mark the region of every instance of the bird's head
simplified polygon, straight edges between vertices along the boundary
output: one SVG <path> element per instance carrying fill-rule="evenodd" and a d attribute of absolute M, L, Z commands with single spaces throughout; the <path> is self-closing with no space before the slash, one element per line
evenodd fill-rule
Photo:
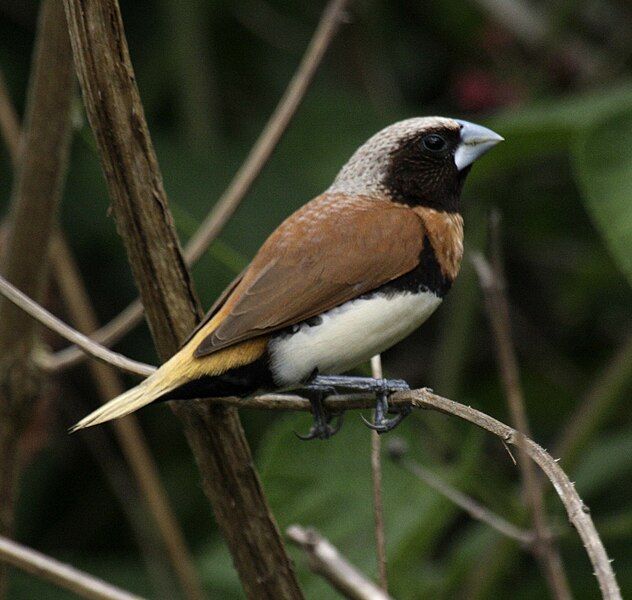
<path fill-rule="evenodd" d="M 387 196 L 395 201 L 414 206 L 426 206 L 444 211 L 453 212 L 459 210 L 459 199 L 464 180 L 473 162 L 504 138 L 487 128 L 465 121 L 440 117 L 422 117 L 404 120 L 389 126 L 377 133 L 358 149 L 342 169 L 328 191 L 350 194 Z"/>

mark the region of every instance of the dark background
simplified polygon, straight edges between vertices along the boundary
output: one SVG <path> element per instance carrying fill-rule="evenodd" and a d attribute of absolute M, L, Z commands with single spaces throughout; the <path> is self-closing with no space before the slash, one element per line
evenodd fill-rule
<path fill-rule="evenodd" d="M 284 216 L 326 188 L 352 151 L 375 131 L 402 117 L 436 114 L 465 118 L 492 126 L 507 141 L 476 164 L 465 188 L 466 251 L 486 249 L 486 220 L 492 207 L 501 210 L 504 253 L 515 340 L 534 439 L 552 451 L 590 393 L 589 433 L 561 463 L 591 509 L 625 594 L 632 593 L 632 426 L 629 409 L 632 380 L 632 10 L 625 0 L 588 0 L 540 2 L 426 1 L 356 1 L 297 115 L 264 172 L 218 240 L 194 269 L 195 284 L 207 307 Z M 121 2 L 131 55 L 174 216 L 183 240 L 189 237 L 232 177 L 284 90 L 317 23 L 323 2 L 264 0 Z M 69 437 L 65 428 L 96 405 L 98 399 L 84 368 L 79 367 L 52 382 L 24 442 L 28 459 L 19 500 L 17 539 L 138 593 L 169 599 L 169 583 L 146 568 L 127 518 L 86 444 L 89 440 L 119 478 L 119 487 L 133 506 L 140 506 L 108 427 Z M 532 555 L 463 513 L 384 457 L 384 489 L 391 591 L 398 598 L 543 598 L 547 592 Z M 370 438 L 357 413 L 349 414 L 342 432 L 330 442 L 300 443 L 292 433 L 309 427 L 308 415 L 241 411 L 272 508 L 282 528 L 294 522 L 315 526 L 367 574 L 375 575 L 369 458 Z M 479 287 L 466 258 L 462 274 L 446 302 L 426 325 L 384 356 L 385 373 L 473 406 L 507 422 L 509 418 Z M 78 99 L 75 137 L 60 219 L 103 323 L 135 297 L 134 283 L 108 210 L 108 200 L 92 136 Z M 452 418 L 420 411 L 393 434 L 407 439 L 412 457 L 513 522 L 527 526 L 517 469 L 498 440 Z M 210 596 L 220 598 L 241 598 L 240 587 L 200 487 L 199 476 L 177 422 L 164 406 L 144 410 L 139 415 Z M 20 114 L 23 110 L 38 3 L 24 0 L 0 1 L 0 65 Z M 579 598 L 597 598 L 598 588 L 585 552 L 552 488 L 547 484 L 547 502 L 574 593 Z M 10 598 L 71 597 L 22 574 L 14 573 Z M 141 360 L 157 362 L 145 325 L 123 339 L 116 349 Z M 307 570 L 305 558 L 292 549 L 308 598 L 334 597 L 334 593 Z M 0 150 L 0 196 L 6 209 L 11 187 L 11 163 L 4 146 Z M 525 8 L 525 18 L 503 17 L 505 8 Z M 53 287 L 48 305 L 64 316 Z"/>

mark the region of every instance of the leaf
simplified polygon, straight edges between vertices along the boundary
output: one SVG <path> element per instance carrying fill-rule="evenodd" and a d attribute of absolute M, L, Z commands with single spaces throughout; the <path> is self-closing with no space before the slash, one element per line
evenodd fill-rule
<path fill-rule="evenodd" d="M 601 493 L 612 493 L 623 481 L 628 481 L 632 472 L 632 432 L 624 431 L 618 434 L 599 439 L 597 443 L 585 453 L 574 472 L 574 476 L 579 493 L 584 497 Z"/>
<path fill-rule="evenodd" d="M 628 108 L 624 111 L 616 112 L 578 133 L 574 149 L 574 162 L 580 187 L 587 208 L 596 226 L 601 233 L 611 253 L 621 270 L 632 285 L 632 109 Z"/>

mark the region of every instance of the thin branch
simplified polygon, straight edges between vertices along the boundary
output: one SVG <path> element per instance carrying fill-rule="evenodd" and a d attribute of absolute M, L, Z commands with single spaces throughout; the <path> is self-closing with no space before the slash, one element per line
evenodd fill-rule
<path fill-rule="evenodd" d="M 298 525 L 291 525 L 286 531 L 289 540 L 299 547 L 306 553 L 310 568 L 313 572 L 320 575 L 345 597 L 354 600 L 389 600 L 390 596 L 367 578 L 345 559 L 334 546 L 314 529 L 306 529 Z"/>
<path fill-rule="evenodd" d="M 531 437 L 520 380 L 518 366 L 512 339 L 508 302 L 506 295 L 501 259 L 498 215 L 492 215 L 492 226 L 491 239 L 493 268 L 480 253 L 475 253 L 470 257 L 478 276 L 484 294 L 487 311 L 494 337 L 500 373 L 513 422 L 521 435 Z M 568 600 L 572 597 L 559 551 L 553 542 L 548 527 L 542 487 L 531 462 L 519 445 L 518 462 L 522 474 L 525 492 L 531 511 L 536 539 L 532 547 L 547 581 L 553 596 L 559 600 Z"/>
<path fill-rule="evenodd" d="M 552 483 L 566 510 L 570 521 L 580 535 L 598 581 L 604 600 L 620 600 L 621 594 L 611 564 L 601 540 L 596 530 L 588 509 L 579 496 L 573 484 L 557 462 L 540 446 L 514 429 L 487 415 L 472 408 L 441 397 L 425 389 L 408 392 L 401 392 L 391 397 L 391 403 L 409 399 L 414 406 L 434 410 L 459 417 L 484 429 L 504 440 L 508 444 L 521 448 L 542 470 Z"/>
<path fill-rule="evenodd" d="M 614 62 L 604 55 L 603 49 L 589 45 L 581 38 L 557 31 L 551 22 L 550 15 L 538 9 L 536 4 L 524 0 L 475 0 L 473 1 L 493 19 L 514 35 L 526 47 L 545 56 L 550 60 L 563 58 L 572 63 L 577 72 L 577 77 L 582 84 L 594 83 L 596 79 L 604 80 L 614 72 Z"/>
<path fill-rule="evenodd" d="M 131 534 L 138 547 L 157 600 L 167 600 L 178 598 L 182 595 L 173 574 L 156 526 L 152 522 L 152 518 L 142 497 L 137 485 L 115 442 L 107 428 L 101 428 L 95 432 L 81 431 L 79 436 L 96 465 L 100 468 L 131 528 Z M 74 422 L 88 411 L 86 399 L 76 395 L 71 392 L 63 394 L 63 402 L 59 402 L 57 407 L 60 418 L 67 422 Z M 81 532 L 83 522 L 73 514 L 69 514 L 66 520 L 68 525 Z M 87 513 L 82 518 L 88 520 L 93 516 Z"/>
<path fill-rule="evenodd" d="M 191 239 L 184 253 L 188 261 L 196 262 L 219 233 L 254 182 L 271 155 L 297 110 L 344 16 L 348 2 L 344 0 L 335 0 L 329 2 L 324 11 L 319 24 L 297 69 L 276 108 L 245 160 L 226 190 L 197 232 Z"/>
<path fill-rule="evenodd" d="M 74 329 L 56 317 L 10 283 L 4 277 L 0 276 L 0 293 L 6 298 L 42 324 L 78 346 L 87 354 L 105 363 L 127 372 L 145 377 L 153 373 L 157 369 L 150 365 L 130 359 L 94 342 L 91 338 Z M 35 360 L 39 365 L 46 366 L 46 358 L 40 351 L 36 351 Z"/>
<path fill-rule="evenodd" d="M 0 69 L 0 136 L 3 138 L 15 170 L 19 162 L 21 139 L 19 120 L 13 104 L 10 98 L 3 73 Z"/>
<path fill-rule="evenodd" d="M 83 598 L 90 600 L 141 600 L 139 596 L 129 593 L 88 574 L 36 551 L 12 541 L 4 536 L 0 536 L 0 561 L 18 568 L 39 578 L 44 579 L 58 587 L 69 591 Z"/>
<path fill-rule="evenodd" d="M 157 533 L 166 551 L 166 556 L 178 578 L 185 596 L 191 600 L 200 600 L 204 598 L 204 593 L 183 535 L 169 502 L 167 494 L 160 480 L 157 467 L 135 417 L 131 414 L 129 418 L 117 420 L 113 425 L 119 444 L 141 492 Z M 71 317 L 82 330 L 87 333 L 97 328 L 97 320 L 75 261 L 62 235 L 58 232 L 52 239 L 51 256 L 55 276 L 69 313 Z M 101 400 L 104 402 L 124 392 L 124 387 L 116 372 L 112 368 L 100 363 L 91 363 L 89 367 Z"/>
<path fill-rule="evenodd" d="M 306 93 L 320 64 L 338 29 L 350 0 L 330 0 L 315 32 L 297 69 L 275 109 L 245 160 L 224 192 L 184 249 L 184 257 L 188 265 L 194 265 L 222 230 L 256 180 L 294 116 Z M 117 341 L 142 320 L 143 306 L 137 298 L 118 315 L 91 336 L 94 341 L 109 346 Z M 85 354 L 78 348 L 69 347 L 48 358 L 48 368 L 52 370 L 62 370 L 70 367 L 85 359 Z"/>
<path fill-rule="evenodd" d="M 6 241 L 3 250 L 1 269 L 5 277 L 37 300 L 41 298 L 45 289 L 48 246 L 63 186 L 69 153 L 71 133 L 70 108 L 74 90 L 71 53 L 62 8 L 56 0 L 44 0 L 40 6 L 36 39 L 28 88 L 23 149 L 16 150 L 17 170 L 14 178 Z M 40 391 L 42 382 L 41 375 L 31 362 L 31 355 L 37 333 L 36 323 L 3 297 L 0 301 L 0 451 L 0 533 L 10 534 L 13 527 L 15 497 L 19 467 L 19 441 Z M 6 122 L 2 128 L 9 144 L 15 145 L 15 131 L 6 131 Z M 4 597 L 5 569 L 0 569 L 0 597 Z"/>
<path fill-rule="evenodd" d="M 381 447 L 381 438 L 377 431 L 371 430 L 371 464 L 373 495 L 376 550 L 380 587 L 388 594 L 387 561 L 382 488 Z M 383 379 L 383 374 L 381 358 L 379 354 L 372 357 L 371 361 L 372 377 L 378 379 Z"/>
<path fill-rule="evenodd" d="M 526 546 L 531 546 L 534 540 L 533 532 L 522 529 L 511 523 L 482 505 L 473 498 L 455 488 L 436 474 L 413 460 L 405 458 L 407 450 L 404 441 L 399 438 L 393 438 L 387 445 L 388 453 L 392 460 L 431 488 L 445 497 L 475 519 L 489 526 L 503 535 L 517 541 Z"/>
<path fill-rule="evenodd" d="M 176 352 L 180 344 L 200 319 L 202 314 L 179 245 L 131 64 L 119 6 L 117 0 L 64 0 L 75 62 L 88 118 L 96 140 L 114 214 L 145 309 L 147 320 L 159 354 L 164 361 Z M 171 407 L 180 418 L 203 479 L 204 490 L 213 507 L 217 523 L 227 544 L 247 597 L 301 599 L 302 595 L 290 560 L 265 496 L 236 409 L 191 403 L 171 403 Z M 338 24 L 337 12 L 329 16 Z"/>
<path fill-rule="evenodd" d="M 144 310 L 140 299 L 136 298 L 116 316 L 107 323 L 91 334 L 90 339 L 105 348 L 109 348 L 122 338 L 125 334 L 142 321 Z M 40 367 L 48 372 L 55 373 L 68 369 L 81 363 L 87 358 L 85 348 L 77 344 L 53 353 L 44 351 L 39 359 Z"/>
<path fill-rule="evenodd" d="M 622 397 L 622 393 L 632 378 L 632 335 L 628 335 L 627 339 L 606 362 L 606 366 L 603 370 L 595 379 L 593 384 L 568 420 L 566 425 L 555 448 L 555 454 L 561 457 L 567 469 L 572 464 L 579 449 L 599 426 L 615 402 Z"/>

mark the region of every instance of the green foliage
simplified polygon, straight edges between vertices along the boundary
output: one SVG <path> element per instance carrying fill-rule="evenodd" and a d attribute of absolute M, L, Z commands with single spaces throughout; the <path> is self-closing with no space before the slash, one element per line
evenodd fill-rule
<path fill-rule="evenodd" d="M 632 96 L 631 92 L 625 109 L 612 111 L 607 117 L 599 120 L 578 134 L 575 149 L 575 161 L 579 182 L 586 205 L 599 230 L 620 268 L 632 286 Z"/>

